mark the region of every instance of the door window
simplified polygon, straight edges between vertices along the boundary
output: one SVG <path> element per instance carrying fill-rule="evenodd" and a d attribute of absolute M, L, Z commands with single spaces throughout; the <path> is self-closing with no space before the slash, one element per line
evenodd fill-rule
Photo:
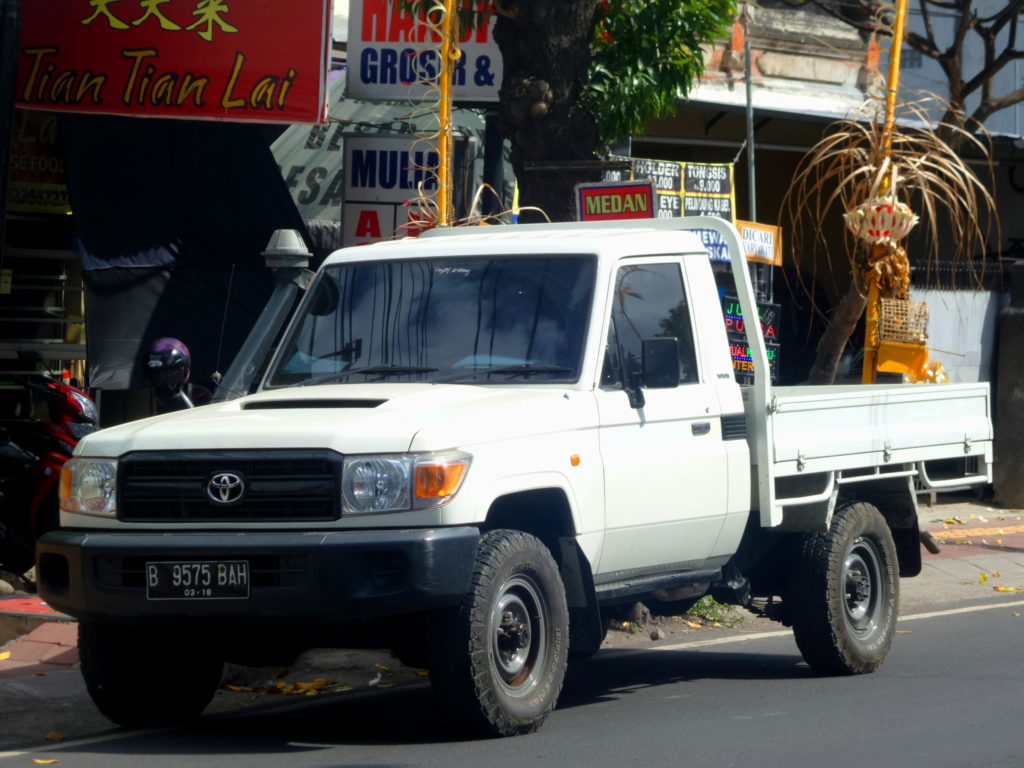
<path fill-rule="evenodd" d="M 697 382 L 699 378 L 691 319 L 679 265 L 672 263 L 656 264 L 635 264 L 620 268 L 616 277 L 606 353 L 602 374 L 602 386 L 623 386 L 623 374 L 641 369 L 642 340 L 672 337 L 677 338 L 680 363 L 680 383 Z"/>

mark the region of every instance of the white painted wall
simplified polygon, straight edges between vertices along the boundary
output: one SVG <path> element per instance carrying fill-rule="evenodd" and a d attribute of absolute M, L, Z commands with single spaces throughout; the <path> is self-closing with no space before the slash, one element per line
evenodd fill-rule
<path fill-rule="evenodd" d="M 986 291 L 914 289 L 911 298 L 916 301 L 926 301 L 929 306 L 928 340 L 931 360 L 941 360 L 954 383 L 990 381 L 994 375 L 993 364 L 999 310 L 1009 302 L 1007 294 Z"/>

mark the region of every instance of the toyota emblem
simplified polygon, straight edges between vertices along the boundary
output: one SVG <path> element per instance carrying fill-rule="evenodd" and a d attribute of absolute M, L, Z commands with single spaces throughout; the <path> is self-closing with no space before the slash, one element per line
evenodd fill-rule
<path fill-rule="evenodd" d="M 211 476 L 206 486 L 207 496 L 214 502 L 220 504 L 230 504 L 240 501 L 245 492 L 245 481 L 241 475 L 230 472 L 219 472 Z"/>

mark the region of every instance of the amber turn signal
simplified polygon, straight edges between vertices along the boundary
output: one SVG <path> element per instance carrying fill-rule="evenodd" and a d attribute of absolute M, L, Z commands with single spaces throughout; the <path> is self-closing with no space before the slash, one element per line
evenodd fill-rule
<path fill-rule="evenodd" d="M 437 498 L 451 496 L 457 491 L 469 462 L 464 460 L 448 464 L 421 464 L 415 467 L 414 495 L 418 498 Z"/>

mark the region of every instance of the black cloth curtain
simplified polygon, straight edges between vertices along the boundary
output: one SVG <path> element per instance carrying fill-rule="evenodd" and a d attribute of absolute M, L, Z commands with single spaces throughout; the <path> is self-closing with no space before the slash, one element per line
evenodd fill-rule
<path fill-rule="evenodd" d="M 164 335 L 179 338 L 189 347 L 193 360 L 193 379 L 201 382 L 218 369 L 224 372 L 252 327 L 271 292 L 273 280 L 261 256 L 274 229 L 297 229 L 309 244 L 310 239 L 273 158 L 261 126 L 249 124 L 77 115 L 64 115 L 61 120 L 74 229 L 74 248 L 81 260 L 86 297 L 88 385 L 97 389 L 124 389 L 147 386 L 142 363 L 149 342 Z"/>

